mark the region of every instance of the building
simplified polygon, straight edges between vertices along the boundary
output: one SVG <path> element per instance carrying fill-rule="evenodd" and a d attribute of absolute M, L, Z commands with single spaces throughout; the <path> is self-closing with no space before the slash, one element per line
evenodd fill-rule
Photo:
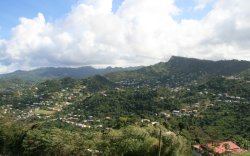
<path fill-rule="evenodd" d="M 204 144 L 200 144 L 194 145 L 192 146 L 193 154 L 197 156 L 206 155 L 212 156 L 215 155 L 223 156 L 226 155 L 233 155 L 247 152 L 247 150 L 242 149 L 238 146 L 232 142 L 230 141 L 226 141 L 222 142 L 215 142 Z"/>

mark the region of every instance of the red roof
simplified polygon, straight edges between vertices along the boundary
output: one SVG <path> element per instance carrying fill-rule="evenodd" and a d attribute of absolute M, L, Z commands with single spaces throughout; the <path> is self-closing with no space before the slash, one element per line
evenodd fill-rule
<path fill-rule="evenodd" d="M 243 149 L 242 149 L 238 146 L 232 142 L 230 141 L 227 141 L 223 142 L 216 142 L 205 144 L 203 144 L 193 145 L 193 147 L 200 150 L 201 149 L 205 149 L 215 153 L 222 154 L 226 152 L 233 153 L 233 154 L 237 154 L 242 153 L 247 151 Z"/>

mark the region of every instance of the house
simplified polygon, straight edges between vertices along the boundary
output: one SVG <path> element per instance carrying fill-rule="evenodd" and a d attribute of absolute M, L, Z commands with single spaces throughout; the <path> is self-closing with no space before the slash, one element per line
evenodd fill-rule
<path fill-rule="evenodd" d="M 161 112 L 160 114 L 162 118 L 163 117 L 166 119 L 168 119 L 172 116 L 170 114 L 165 112 Z"/>
<path fill-rule="evenodd" d="M 179 114 L 181 112 L 178 110 L 173 110 L 173 114 Z"/>
<path fill-rule="evenodd" d="M 150 120 L 148 119 L 142 119 L 141 121 L 142 123 L 147 122 L 145 123 L 150 123 Z"/>
<path fill-rule="evenodd" d="M 206 154 L 204 153 L 214 156 L 212 155 L 217 155 L 221 156 L 226 154 L 230 155 L 239 154 L 247 152 L 247 150 L 242 149 L 238 146 L 232 142 L 230 141 L 225 141 L 223 142 L 213 142 L 205 144 L 202 144 L 192 145 L 193 154 L 197 156 L 200 156 Z"/>
<path fill-rule="evenodd" d="M 195 113 L 198 113 L 198 110 L 194 110 L 191 112 Z"/>
<path fill-rule="evenodd" d="M 213 107 L 215 105 L 213 104 L 208 104 L 207 107 Z"/>
<path fill-rule="evenodd" d="M 106 118 L 105 116 L 105 120 L 111 120 L 111 117 L 107 116 Z"/>
<path fill-rule="evenodd" d="M 198 109 L 200 106 L 200 105 L 201 104 L 197 103 L 193 105 L 195 106 L 194 107 Z"/>
<path fill-rule="evenodd" d="M 159 122 L 151 122 L 152 126 L 156 126 L 159 125 Z"/>
<path fill-rule="evenodd" d="M 183 113 L 187 112 L 187 109 L 181 109 L 180 111 Z"/>
<path fill-rule="evenodd" d="M 48 109 L 54 111 L 58 111 L 56 112 L 62 111 L 62 108 L 60 107 L 48 107 Z"/>

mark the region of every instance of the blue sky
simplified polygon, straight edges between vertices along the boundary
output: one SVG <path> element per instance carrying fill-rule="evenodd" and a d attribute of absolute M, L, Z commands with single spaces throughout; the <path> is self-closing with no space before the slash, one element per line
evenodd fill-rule
<path fill-rule="evenodd" d="M 11 28 L 19 24 L 19 18 L 21 17 L 32 18 L 36 16 L 38 12 L 43 13 L 47 21 L 53 21 L 57 19 L 65 16 L 71 9 L 73 5 L 76 5 L 78 0 L 35 0 L 37 1 L 31 0 L 2 0 L 0 3 L 0 38 L 7 38 L 10 36 Z M 175 3 L 182 10 L 181 14 L 175 17 L 174 20 L 180 21 L 183 19 L 201 19 L 212 9 L 212 5 L 207 5 L 203 10 L 197 11 L 193 11 L 192 8 L 196 3 L 192 0 L 176 0 Z M 113 11 L 115 13 L 124 0 L 113 0 Z"/>
<path fill-rule="evenodd" d="M 38 11 L 39 12 L 43 13 L 47 21 L 52 21 L 61 18 L 67 14 L 71 9 L 73 5 L 76 5 L 78 0 L 1 0 L 0 3 L 0 37 L 4 38 L 9 37 L 11 28 L 19 24 L 19 20 L 17 20 L 21 17 L 32 18 L 36 16 L 37 16 Z M 113 3 L 113 11 L 116 11 L 121 3 L 124 1 L 122 0 L 114 0 Z"/>
<path fill-rule="evenodd" d="M 194 7 L 196 4 L 197 3 L 193 0 L 176 0 L 175 3 L 182 11 L 179 16 L 178 16 L 174 18 L 178 21 L 181 21 L 183 19 L 198 19 L 198 20 L 203 18 L 205 16 L 212 10 L 213 4 L 214 3 L 208 3 L 205 7 L 205 8 L 199 10 L 195 10 Z"/>
<path fill-rule="evenodd" d="M 3 0 L 1 1 L 0 2 L 0 25 L 1 29 L 0 30 L 0 36 L 5 37 L 9 36 L 10 30 L 12 27 L 16 26 L 19 22 L 18 18 L 22 17 L 31 18 L 36 17 L 38 12 L 42 12 L 48 21 L 53 20 L 65 15 L 66 13 L 70 11 L 71 7 L 75 2 L 76 4 L 76 0 L 41 0 L 37 1 L 31 0 Z"/>

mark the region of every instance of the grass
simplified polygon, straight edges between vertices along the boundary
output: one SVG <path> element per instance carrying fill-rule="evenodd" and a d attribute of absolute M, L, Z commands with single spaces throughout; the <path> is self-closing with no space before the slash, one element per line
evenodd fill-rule
<path fill-rule="evenodd" d="M 55 113 L 55 111 L 39 110 L 35 110 L 34 113 L 35 114 L 47 115 L 51 115 Z"/>
<path fill-rule="evenodd" d="M 250 156 L 250 152 L 246 152 L 248 153 L 245 153 L 237 155 L 238 156 Z"/>

